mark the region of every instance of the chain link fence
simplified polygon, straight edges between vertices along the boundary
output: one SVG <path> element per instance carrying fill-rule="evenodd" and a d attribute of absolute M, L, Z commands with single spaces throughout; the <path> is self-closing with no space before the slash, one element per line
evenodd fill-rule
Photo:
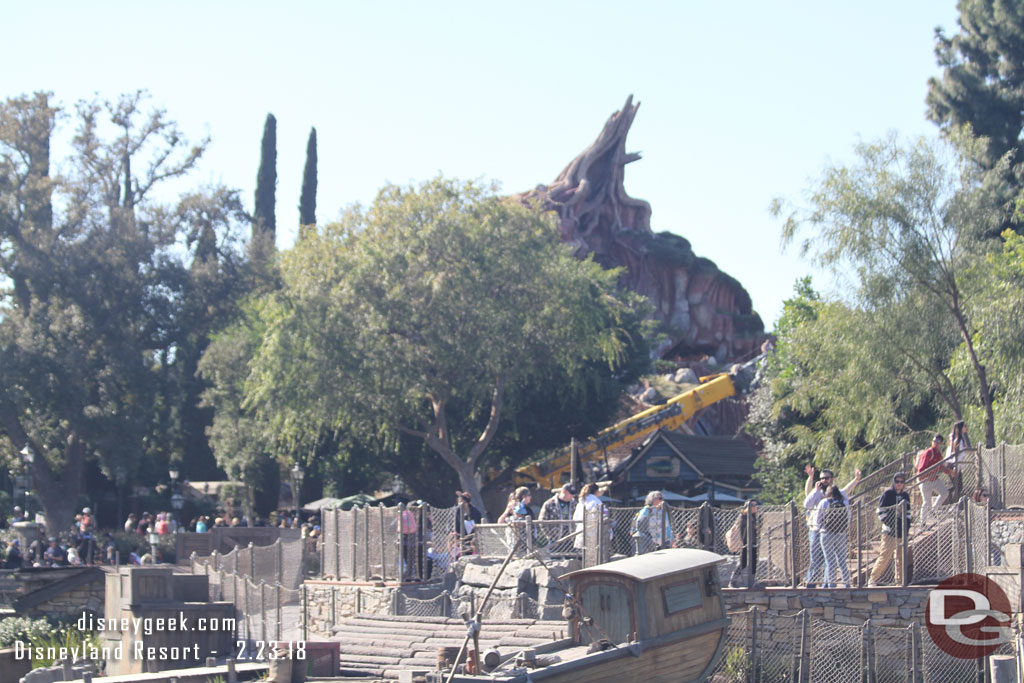
<path fill-rule="evenodd" d="M 990 502 L 993 507 L 1001 509 L 1024 507 L 1024 444 L 1010 445 L 1003 443 L 992 449 L 982 448 L 978 450 L 978 486 L 987 490 L 991 496 Z"/>
<path fill-rule="evenodd" d="M 257 581 L 278 584 L 290 589 L 296 589 L 302 584 L 305 547 L 302 538 L 279 539 L 269 546 L 257 546 L 237 547 L 229 553 L 221 554 L 214 551 L 210 556 L 198 557 L 193 554 L 190 559 L 190 566 L 193 574 L 200 573 L 213 574 L 223 571 L 250 578 Z"/>
<path fill-rule="evenodd" d="M 253 639 L 266 642 L 294 636 L 294 630 L 301 621 L 301 588 L 286 587 L 280 583 L 253 579 L 249 576 L 221 568 L 216 570 L 206 557 L 199 560 L 193 558 L 191 567 L 194 574 L 204 574 L 208 580 L 208 600 L 231 603 L 235 606 L 236 628 L 236 637 L 240 639 Z"/>
<path fill-rule="evenodd" d="M 969 660 L 955 658 L 939 649 L 919 624 L 902 627 L 880 627 L 868 622 L 861 624 L 839 624 L 812 617 L 805 610 L 793 615 L 774 615 L 755 606 L 745 611 L 731 613 L 722 654 L 709 680 L 713 683 L 847 683 L 854 682 L 883 683 L 964 683 L 987 680 L 987 659 Z M 1024 656 L 1021 638 L 1003 645 L 993 654 Z"/>

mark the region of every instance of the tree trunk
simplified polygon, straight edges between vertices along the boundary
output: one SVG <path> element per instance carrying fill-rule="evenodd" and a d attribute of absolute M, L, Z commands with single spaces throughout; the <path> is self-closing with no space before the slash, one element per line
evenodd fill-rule
<path fill-rule="evenodd" d="M 968 353 L 978 378 L 980 399 L 985 413 L 985 448 L 994 448 L 996 444 L 994 429 L 994 416 L 991 392 L 988 384 L 986 369 L 977 356 L 964 314 L 959 304 L 959 296 L 954 291 L 953 302 L 953 311 L 967 348 Z"/>
<path fill-rule="evenodd" d="M 460 464 L 455 467 L 458 474 L 462 490 L 470 495 L 472 500 L 472 504 L 484 515 L 490 518 L 488 514 L 481 495 L 481 480 L 479 475 L 475 468 L 470 464 L 460 460 Z"/>

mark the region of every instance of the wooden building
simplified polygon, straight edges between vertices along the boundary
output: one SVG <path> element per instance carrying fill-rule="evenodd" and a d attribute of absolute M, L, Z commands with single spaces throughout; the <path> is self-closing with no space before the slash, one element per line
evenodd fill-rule
<path fill-rule="evenodd" d="M 617 464 L 609 477 L 612 481 L 611 495 L 622 500 L 636 500 L 651 490 L 664 490 L 695 498 L 708 494 L 712 486 L 717 493 L 745 500 L 755 497 L 760 488 L 754 480 L 757 452 L 751 444 L 740 438 L 716 436 L 705 437 L 688 435 L 677 431 L 658 430 L 628 457 Z"/>

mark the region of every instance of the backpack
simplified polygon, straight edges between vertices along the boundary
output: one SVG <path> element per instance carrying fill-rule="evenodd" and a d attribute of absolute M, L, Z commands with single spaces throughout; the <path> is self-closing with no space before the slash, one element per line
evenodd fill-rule
<path fill-rule="evenodd" d="M 849 517 L 845 510 L 846 506 L 844 502 L 831 500 L 825 508 L 825 514 L 822 525 L 822 528 L 830 533 L 843 534 L 847 533 Z M 843 509 L 843 513 L 835 512 L 839 509 Z"/>

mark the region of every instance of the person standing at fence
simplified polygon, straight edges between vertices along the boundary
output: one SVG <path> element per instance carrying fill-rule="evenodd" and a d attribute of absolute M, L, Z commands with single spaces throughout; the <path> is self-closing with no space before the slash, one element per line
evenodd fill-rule
<path fill-rule="evenodd" d="M 574 511 L 573 520 L 579 522 L 574 529 L 577 533 L 573 544 L 576 549 L 582 550 L 584 543 L 583 524 L 586 513 L 595 510 L 601 510 L 604 516 L 608 517 L 608 511 L 598 496 L 599 486 L 595 483 L 591 482 L 583 486 L 580 493 L 579 500 Z"/>
<path fill-rule="evenodd" d="M 961 459 L 961 454 L 972 447 L 971 446 L 965 422 L 961 420 L 954 423 L 949 439 L 947 454 L 948 462 L 951 472 L 951 499 L 956 502 L 963 495 Z"/>
<path fill-rule="evenodd" d="M 941 464 L 944 458 L 942 446 L 943 438 L 941 434 L 936 433 L 933 438 L 931 446 L 919 453 L 914 474 L 918 475 L 922 500 L 921 507 L 921 525 L 927 524 L 930 512 L 944 503 L 949 493 L 949 489 L 939 477 L 939 472 L 944 472 L 952 476 L 952 472 L 945 464 Z M 936 467 L 925 474 L 921 474 L 934 467 Z"/>
<path fill-rule="evenodd" d="M 457 547 L 449 548 L 449 552 L 454 558 L 463 555 L 475 554 L 475 547 L 473 542 L 475 525 L 482 523 L 482 516 L 479 510 L 472 505 L 470 494 L 460 491 L 456 491 L 455 533 L 456 537 L 452 540 L 457 542 Z"/>
<path fill-rule="evenodd" d="M 850 579 L 847 556 L 849 513 L 847 499 L 837 486 L 833 485 L 828 488 L 825 498 L 819 504 L 817 510 L 817 525 L 820 530 L 820 539 L 824 561 L 824 580 L 822 588 L 835 588 L 838 584 L 833 582 L 833 578 L 838 571 L 846 587 L 850 587 Z"/>
<path fill-rule="evenodd" d="M 402 507 L 399 513 L 398 524 L 401 540 L 403 557 L 402 566 L 402 581 L 413 581 L 416 577 L 415 566 L 416 560 L 418 527 L 416 516 L 412 510 Z"/>
<path fill-rule="evenodd" d="M 822 469 L 819 481 L 814 483 L 815 468 L 811 465 L 807 465 L 805 471 L 808 476 L 805 486 L 805 497 L 804 504 L 808 529 L 808 540 L 809 564 L 805 579 L 806 587 L 814 587 L 823 571 L 824 560 L 818 523 L 818 507 L 820 503 L 826 496 L 826 491 L 834 482 L 834 473 L 828 469 Z M 861 473 L 860 469 L 855 469 L 853 479 L 845 486 L 839 489 L 845 501 L 848 505 L 848 497 L 861 478 Z"/>
<path fill-rule="evenodd" d="M 905 490 L 905 476 L 900 473 L 893 476 L 893 486 L 882 493 L 876 513 L 882 524 L 881 545 L 879 555 L 869 577 L 869 586 L 875 586 L 892 563 L 895 555 L 896 564 L 895 583 L 903 584 L 904 569 L 901 539 L 908 533 L 911 521 L 910 498 Z M 905 512 L 902 518 L 898 515 L 898 506 L 901 502 L 903 504 Z"/>
<path fill-rule="evenodd" d="M 542 504 L 539 516 L 540 521 L 548 522 L 565 520 L 566 524 L 551 524 L 542 525 L 550 544 L 569 535 L 574 527 L 568 521 L 572 520 L 576 505 L 576 501 L 573 488 L 569 482 L 555 492 L 553 496 Z M 558 547 L 551 550 L 567 549 L 570 545 L 567 541 L 563 541 Z"/>
<path fill-rule="evenodd" d="M 652 491 L 647 494 L 644 507 L 639 510 L 635 517 L 631 534 L 635 542 L 635 553 L 638 555 L 669 547 L 672 537 L 672 531 L 667 512 L 664 508 L 664 495 L 659 491 Z"/>
<path fill-rule="evenodd" d="M 739 563 L 732 573 L 729 584 L 729 588 L 752 588 L 755 582 L 758 552 L 757 502 L 752 500 L 745 504 L 737 521 L 742 545 L 739 558 Z M 752 519 L 754 529 L 752 539 L 748 534 L 748 519 Z M 749 563 L 749 572 L 746 571 Z"/>

